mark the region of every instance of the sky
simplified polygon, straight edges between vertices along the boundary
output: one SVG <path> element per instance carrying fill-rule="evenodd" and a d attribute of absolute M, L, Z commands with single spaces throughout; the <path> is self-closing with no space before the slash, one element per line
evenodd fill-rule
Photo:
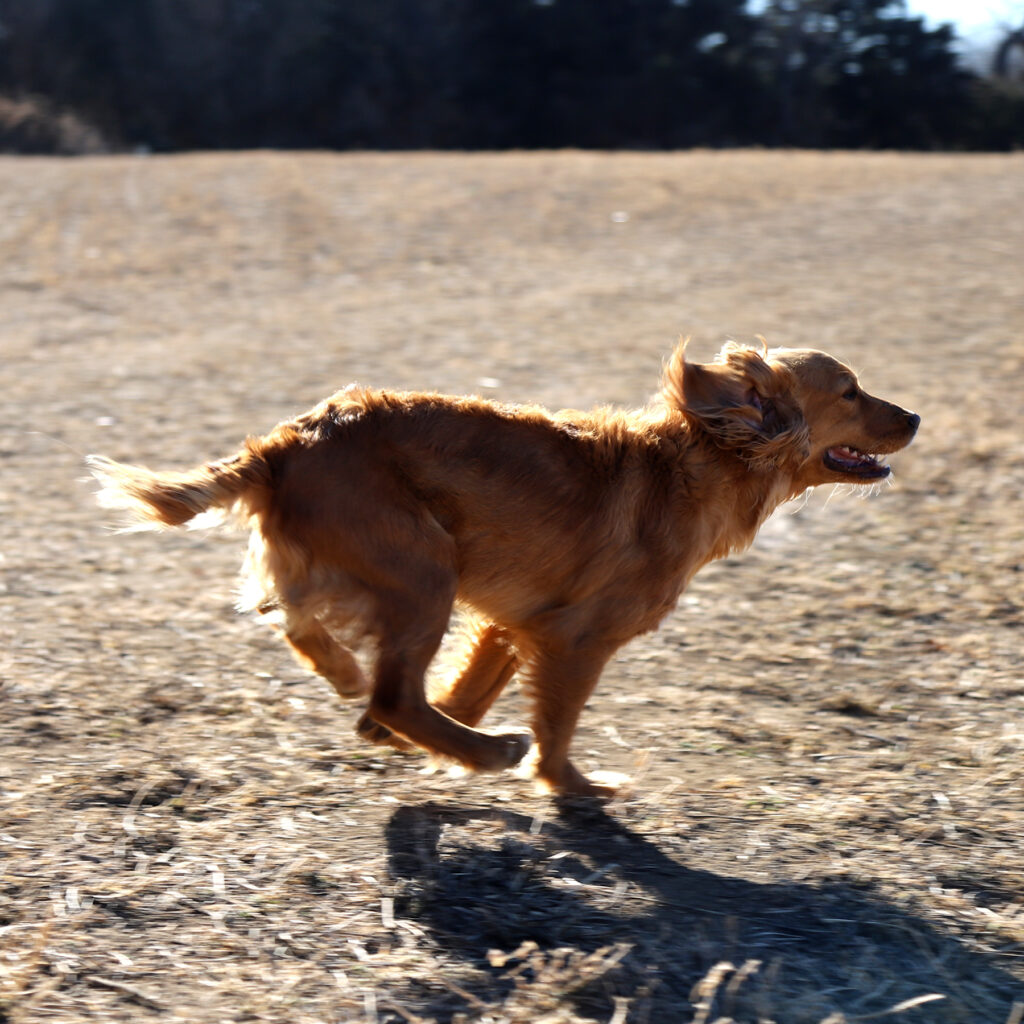
<path fill-rule="evenodd" d="M 1024 0 L 905 0 L 909 15 L 924 17 L 928 27 L 933 28 L 944 23 L 953 23 L 959 42 L 957 48 L 965 65 L 979 72 L 988 71 L 996 46 L 1004 37 L 1006 27 L 1024 28 Z"/>
<path fill-rule="evenodd" d="M 969 37 L 980 34 L 989 35 L 1002 23 L 1019 26 L 1024 24 L 1024 0 L 907 0 L 908 11 L 913 15 L 924 16 L 932 27 L 948 21 L 956 26 L 958 36 Z"/>
<path fill-rule="evenodd" d="M 958 36 L 968 41 L 983 40 L 999 35 L 999 28 L 1007 26 L 1019 27 L 1024 26 L 1024 0 L 904 0 L 909 15 L 925 18 L 928 27 L 934 28 L 944 23 L 952 23 Z M 748 0 L 748 8 L 757 12 L 765 7 L 765 0 Z"/>

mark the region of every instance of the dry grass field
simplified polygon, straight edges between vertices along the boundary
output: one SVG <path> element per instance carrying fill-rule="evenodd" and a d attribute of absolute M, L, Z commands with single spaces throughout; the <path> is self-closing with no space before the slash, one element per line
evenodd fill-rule
<path fill-rule="evenodd" d="M 664 1024 L 854 1022 L 1021 1024 L 1024 997 L 1024 157 L 722 152 L 669 155 L 215 155 L 0 161 L 0 1022 L 464 1022 Z M 624 649 L 599 686 L 576 737 L 577 763 L 631 773 L 633 790 L 604 809 L 553 802 L 513 775 L 456 778 L 416 757 L 363 746 L 351 731 L 359 710 L 301 671 L 264 627 L 233 612 L 233 587 L 244 541 L 234 533 L 112 534 L 83 477 L 87 451 L 172 469 L 215 457 L 348 382 L 485 394 L 560 407 L 645 401 L 679 333 L 705 358 L 726 338 L 825 348 L 857 367 L 867 387 L 923 414 L 918 441 L 893 459 L 895 484 L 872 497 L 825 493 L 772 519 L 750 553 L 707 568 L 660 631 Z M 523 720 L 525 708 L 513 687 L 493 719 Z"/>

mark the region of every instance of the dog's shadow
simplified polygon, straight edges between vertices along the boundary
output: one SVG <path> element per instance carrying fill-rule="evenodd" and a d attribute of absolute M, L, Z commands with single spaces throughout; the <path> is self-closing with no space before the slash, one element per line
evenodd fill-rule
<path fill-rule="evenodd" d="M 387 824 L 387 851 L 395 892 L 394 916 L 422 929 L 458 964 L 450 980 L 413 981 L 402 996 L 428 1018 L 447 1022 L 497 1004 L 540 1016 L 561 1000 L 587 1018 L 653 1022 L 731 1019 L 820 1022 L 876 1014 L 911 1001 L 901 1012 L 907 1021 L 1005 1021 L 1024 985 L 986 956 L 891 903 L 844 883 L 816 886 L 793 883 L 762 884 L 692 868 L 594 806 L 564 804 L 543 821 L 500 809 L 426 803 L 397 809 Z"/>

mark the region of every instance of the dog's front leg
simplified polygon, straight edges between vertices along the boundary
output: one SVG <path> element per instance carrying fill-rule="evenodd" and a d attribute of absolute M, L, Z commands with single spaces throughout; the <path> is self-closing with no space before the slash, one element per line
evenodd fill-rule
<path fill-rule="evenodd" d="M 475 726 L 484 716 L 512 678 L 519 664 L 518 655 L 513 645 L 513 638 L 509 631 L 493 623 L 486 623 L 477 629 L 463 667 L 449 687 L 435 702 L 436 707 L 450 717 L 463 724 Z"/>
<path fill-rule="evenodd" d="M 569 760 L 568 753 L 579 715 L 593 690 L 604 666 L 616 647 L 603 645 L 557 650 L 541 649 L 532 660 L 528 684 L 534 700 L 533 726 L 538 748 L 538 759 L 535 770 L 538 779 L 553 790 L 560 793 L 607 799 L 615 795 L 616 787 L 599 783 L 588 778 L 576 769 Z"/>

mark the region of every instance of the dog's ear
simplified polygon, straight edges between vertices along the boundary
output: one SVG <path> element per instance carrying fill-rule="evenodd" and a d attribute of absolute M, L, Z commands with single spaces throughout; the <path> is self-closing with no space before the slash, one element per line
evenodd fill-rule
<path fill-rule="evenodd" d="M 793 392 L 792 374 L 783 367 L 771 365 L 754 349 L 730 343 L 725 346 L 714 363 L 702 364 L 685 360 L 686 341 L 676 348 L 665 370 L 662 393 L 668 406 L 680 412 L 693 427 L 704 432 L 721 448 L 734 451 L 756 470 L 768 470 L 803 461 L 809 454 L 809 430 Z"/>

